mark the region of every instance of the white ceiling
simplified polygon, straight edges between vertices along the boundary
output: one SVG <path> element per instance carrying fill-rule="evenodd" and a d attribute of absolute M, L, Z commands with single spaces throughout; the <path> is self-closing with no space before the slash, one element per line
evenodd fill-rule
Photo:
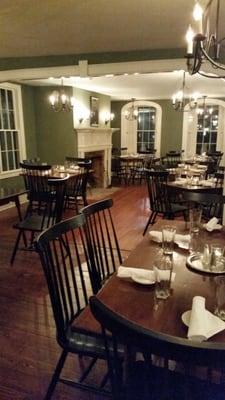
<path fill-rule="evenodd" d="M 187 27 L 192 20 L 193 0 L 63 0 L 1 0 L 0 27 L 1 44 L 0 49 L 0 59 L 6 57 L 28 57 L 73 54 L 79 54 L 124 51 L 180 48 L 185 52 L 185 35 Z M 147 69 L 137 69 L 140 73 L 136 76 L 134 68 L 126 77 L 126 68 L 112 77 L 107 77 L 100 64 L 95 66 L 95 70 L 99 67 L 100 73 L 91 73 L 91 65 L 87 66 L 87 77 L 78 79 L 71 66 L 68 70 L 58 67 L 47 70 L 43 74 L 43 69 L 32 69 L 24 71 L 0 71 L 0 81 L 12 80 L 34 85 L 49 85 L 60 84 L 60 79 L 45 79 L 51 76 L 56 77 L 63 75 L 68 77 L 73 76 L 64 80 L 64 84 L 109 95 L 115 100 L 171 98 L 174 92 L 181 88 L 182 76 L 181 68 L 185 68 L 185 59 L 175 61 L 169 67 L 165 62 Z M 191 77 L 187 73 L 187 92 L 198 91 L 210 97 L 225 97 L 225 82 L 221 80 L 204 78 L 196 75 Z M 203 7 L 208 0 L 200 0 Z M 88 60 L 88 55 L 81 57 Z"/>
<path fill-rule="evenodd" d="M 1 44 L 0 49 L 0 57 L 25 57 L 51 55 L 91 53 L 121 51 L 175 48 L 183 48 L 185 32 L 190 21 L 194 0 L 58 0 L 1 0 L 0 27 Z M 201 0 L 201 4 L 205 4 L 207 0 Z"/>
<path fill-rule="evenodd" d="M 166 99 L 171 98 L 173 94 L 182 88 L 183 74 L 183 70 L 178 71 L 159 73 L 123 75 L 115 76 L 107 76 L 80 78 L 72 77 L 63 79 L 63 85 L 73 86 L 76 93 L 76 88 L 78 88 L 104 94 L 110 96 L 112 100 L 127 100 L 132 98 L 139 99 Z M 194 92 L 198 92 L 211 98 L 216 97 L 225 97 L 225 80 L 221 79 L 213 79 L 205 78 L 197 74 L 192 77 L 186 72 L 185 83 L 185 93 L 187 96 Z M 61 79 L 52 79 L 23 81 L 33 85 L 61 85 Z"/>

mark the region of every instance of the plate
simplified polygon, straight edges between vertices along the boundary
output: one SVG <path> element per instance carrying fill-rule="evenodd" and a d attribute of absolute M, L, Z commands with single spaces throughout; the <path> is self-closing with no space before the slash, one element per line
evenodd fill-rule
<path fill-rule="evenodd" d="M 222 270 L 216 269 L 218 270 L 209 269 L 209 267 L 204 267 L 201 261 L 201 254 L 194 254 L 188 257 L 186 262 L 188 266 L 189 267 L 197 271 L 212 274 L 225 274 L 225 269 L 220 269 Z"/>
<path fill-rule="evenodd" d="M 181 317 L 182 321 L 187 327 L 189 326 L 191 311 L 189 310 L 185 312 L 184 312 Z"/>
<path fill-rule="evenodd" d="M 141 277 L 137 276 L 133 275 L 135 276 L 132 276 L 132 280 L 137 283 L 144 285 L 151 285 L 155 283 L 155 280 L 151 280 Z"/>

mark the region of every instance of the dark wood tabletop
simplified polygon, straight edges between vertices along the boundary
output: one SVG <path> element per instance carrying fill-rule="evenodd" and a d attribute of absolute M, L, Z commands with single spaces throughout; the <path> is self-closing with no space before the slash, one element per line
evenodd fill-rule
<path fill-rule="evenodd" d="M 206 298 L 206 307 L 209 311 L 213 312 L 216 306 L 216 287 L 219 275 L 198 272 L 190 269 L 186 265 L 186 259 L 189 254 L 188 250 L 183 250 L 176 246 L 173 257 L 174 263 L 173 269 L 176 274 L 175 279 L 171 284 L 171 294 L 169 298 L 165 300 L 156 300 L 154 293 L 154 285 L 142 285 L 134 282 L 130 279 L 121 279 L 114 274 L 98 294 L 98 297 L 109 307 L 116 312 L 134 323 L 151 330 L 182 338 L 187 338 L 187 328 L 182 322 L 181 317 L 184 312 L 191 309 L 193 297 L 198 295 Z M 130 267 L 152 269 L 154 262 L 161 254 L 161 245 L 150 240 L 149 236 L 147 233 L 145 237 L 136 248 L 135 248 L 124 262 L 123 265 Z M 100 332 L 100 328 L 91 313 L 88 307 L 74 323 L 73 329 L 84 332 Z M 223 227 L 222 231 L 216 231 L 209 233 L 205 230 L 200 231 L 200 238 L 202 244 L 215 242 L 225 246 L 225 230 Z M 167 223 L 175 225 L 178 233 L 188 233 L 184 222 L 180 221 L 168 221 L 162 220 L 153 226 L 152 230 L 161 230 L 162 226 Z M 207 340 L 211 342 L 225 342 L 225 330 Z"/>
<path fill-rule="evenodd" d="M 177 190 L 180 191 L 199 191 L 203 192 L 214 193 L 215 191 L 219 191 L 220 188 L 222 191 L 221 185 L 216 185 L 216 183 L 211 184 L 211 182 L 209 186 L 198 185 L 188 184 L 189 183 L 181 184 L 177 183 L 177 181 L 169 181 L 168 183 L 167 181 L 167 186 L 171 189 Z"/>
<path fill-rule="evenodd" d="M 20 202 L 19 197 L 24 194 L 28 193 L 28 191 L 24 188 L 14 188 L 16 187 L 9 188 L 5 187 L 1 187 L 0 190 L 0 206 L 2 206 L 11 202 L 14 202 L 17 208 L 18 214 L 21 221 L 21 217 Z"/>

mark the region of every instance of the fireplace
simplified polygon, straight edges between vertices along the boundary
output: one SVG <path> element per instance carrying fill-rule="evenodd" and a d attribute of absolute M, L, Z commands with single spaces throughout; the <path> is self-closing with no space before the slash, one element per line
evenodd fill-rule
<path fill-rule="evenodd" d="M 96 180 L 96 184 L 100 187 L 108 187 L 111 183 L 111 163 L 112 141 L 112 133 L 118 129 L 107 128 L 89 127 L 87 128 L 76 128 L 75 131 L 77 134 L 78 157 L 82 157 L 91 158 L 93 162 L 94 175 Z"/>
<path fill-rule="evenodd" d="M 85 152 L 85 158 L 91 159 L 92 161 L 92 166 L 93 174 L 92 172 L 93 182 L 96 187 L 104 187 L 104 172 L 105 174 L 104 167 L 104 151 L 100 150 L 102 151 Z"/>

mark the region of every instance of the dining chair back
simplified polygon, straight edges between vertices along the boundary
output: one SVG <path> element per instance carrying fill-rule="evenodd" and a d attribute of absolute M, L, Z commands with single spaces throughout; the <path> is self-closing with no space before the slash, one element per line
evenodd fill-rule
<path fill-rule="evenodd" d="M 145 235 L 149 225 L 154 223 L 156 218 L 158 214 L 162 214 L 163 218 L 174 219 L 176 214 L 182 213 L 186 220 L 187 207 L 177 203 L 171 201 L 170 195 L 167 187 L 167 183 L 169 172 L 164 170 L 156 170 L 151 169 L 145 171 L 146 180 L 147 184 L 149 199 L 151 213 L 148 220 L 144 230 L 143 235 Z"/>
<path fill-rule="evenodd" d="M 105 358 L 104 347 L 102 339 L 92 334 L 83 334 L 75 330 L 74 327 L 76 320 L 87 307 L 89 296 L 93 294 L 92 283 L 93 269 L 91 274 L 89 274 L 93 264 L 88 253 L 86 238 L 84 233 L 85 225 L 85 219 L 84 215 L 78 215 L 74 217 L 61 222 L 51 227 L 39 235 L 35 243 L 36 250 L 39 254 L 47 285 L 54 317 L 56 328 L 56 335 L 57 341 L 62 350 L 46 394 L 45 400 L 49 400 L 51 398 L 57 383 L 61 382 L 75 387 L 93 390 L 97 393 L 98 389 L 96 385 L 92 386 L 85 384 L 85 379 L 97 360 L 98 357 Z M 90 357 L 91 361 L 88 365 L 82 372 L 81 378 L 77 381 L 62 378 L 61 375 L 65 362 L 69 353 L 78 355 L 81 360 L 82 356 Z M 84 360 L 86 366 L 88 360 Z"/>
<path fill-rule="evenodd" d="M 21 248 L 21 250 L 34 250 L 33 245 L 36 233 L 39 233 L 58 222 L 62 219 L 64 204 L 65 190 L 68 177 L 61 179 L 49 179 L 48 176 L 41 176 L 33 174 L 35 175 L 29 175 L 29 184 L 31 189 L 29 193 L 29 204 L 24 218 L 12 226 L 19 231 L 18 232 L 11 258 L 11 264 L 13 264 L 22 236 L 26 238 L 26 233 L 30 233 L 30 238 L 29 242 L 25 238 L 24 243 L 25 247 Z"/>
<path fill-rule="evenodd" d="M 84 168 L 82 168 L 82 170 L 70 176 L 67 183 L 65 197 L 65 202 L 64 209 L 75 209 L 76 213 L 80 212 L 79 211 L 79 206 L 86 206 L 87 204 L 87 186 L 89 174 L 89 170 Z"/>
<path fill-rule="evenodd" d="M 127 400 L 148 399 L 156 400 L 160 399 L 187 400 L 193 400 L 203 398 L 209 400 L 224 400 L 225 390 L 224 382 L 216 384 L 210 381 L 210 373 L 213 368 L 219 369 L 224 372 L 225 345 L 221 343 L 197 342 L 186 339 L 168 335 L 143 328 L 133 323 L 108 307 L 97 297 L 92 296 L 90 299 L 90 308 L 96 320 L 100 323 L 104 340 L 112 391 L 114 400 Z M 125 348 L 126 359 L 122 368 L 119 356 L 122 344 Z M 201 374 L 202 370 L 197 367 L 204 367 L 204 372 L 207 367 L 209 375 L 197 377 L 194 372 Z M 110 349 L 109 340 L 113 340 L 113 351 Z M 163 359 L 170 360 L 162 366 Z M 160 356 L 161 364 L 157 365 Z M 138 355 L 139 361 L 134 357 Z"/>
<path fill-rule="evenodd" d="M 173 151 L 169 151 L 171 152 L 166 153 L 166 156 L 164 160 L 164 164 L 166 164 L 166 167 L 169 168 L 176 168 L 181 161 L 181 152 Z"/>
<path fill-rule="evenodd" d="M 117 267 L 122 263 L 122 258 L 118 240 L 112 216 L 111 210 L 113 203 L 112 199 L 106 199 L 89 205 L 80 210 L 86 218 L 88 239 L 92 247 L 94 260 L 97 272 L 98 272 L 98 284 L 100 289 L 108 278 L 115 272 Z"/>

